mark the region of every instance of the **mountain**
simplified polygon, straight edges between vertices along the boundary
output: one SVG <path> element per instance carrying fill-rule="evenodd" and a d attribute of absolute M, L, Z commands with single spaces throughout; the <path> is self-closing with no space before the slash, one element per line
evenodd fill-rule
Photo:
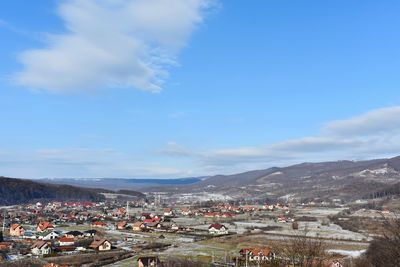
<path fill-rule="evenodd" d="M 93 201 L 98 201 L 106 199 L 102 193 L 117 193 L 139 197 L 145 197 L 142 193 L 138 192 L 125 190 L 126 191 L 117 192 L 101 189 L 94 189 L 84 188 L 68 185 L 49 184 L 28 180 L 3 177 L 0 177 L 0 205 L 11 205 L 31 202 L 41 200 L 57 200 L 61 201 L 66 200 L 73 200 L 80 201 L 84 200 Z"/>
<path fill-rule="evenodd" d="M 151 187 L 178 186 L 195 184 L 200 182 L 206 177 L 191 177 L 187 178 L 161 179 L 141 179 L 119 178 L 65 178 L 43 179 L 38 181 L 51 184 L 67 184 L 82 187 L 94 188 L 92 187 L 100 188 L 116 190 L 123 189 L 130 189 L 132 188 L 137 189 Z"/>
<path fill-rule="evenodd" d="M 226 195 L 235 198 L 281 198 L 302 200 L 319 198 L 324 199 L 337 199 L 350 200 L 383 196 L 400 195 L 400 157 L 385 159 L 378 159 L 362 161 L 351 161 L 347 160 L 315 163 L 303 163 L 286 167 L 274 167 L 262 170 L 256 170 L 230 175 L 218 175 L 206 177 L 174 179 L 114 179 L 110 178 L 96 179 L 60 179 L 44 180 L 49 183 L 63 183 L 89 187 L 120 189 L 140 189 L 147 192 L 194 193 L 214 193 Z"/>
<path fill-rule="evenodd" d="M 234 197 L 279 197 L 304 199 L 305 198 L 315 198 L 328 199 L 337 198 L 346 199 L 367 198 L 379 192 L 398 192 L 395 190 L 388 190 L 400 184 L 400 156 L 395 158 L 370 160 L 366 161 L 342 161 L 315 163 L 304 163 L 282 168 L 275 167 L 264 170 L 251 171 L 243 173 L 231 175 L 219 175 L 213 176 L 197 184 L 191 186 L 190 191 L 198 191 L 223 192 Z"/>

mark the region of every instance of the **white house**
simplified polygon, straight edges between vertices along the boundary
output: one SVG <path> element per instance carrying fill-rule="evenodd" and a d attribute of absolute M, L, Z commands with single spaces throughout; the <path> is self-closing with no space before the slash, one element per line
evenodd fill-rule
<path fill-rule="evenodd" d="M 215 235 L 223 235 L 228 234 L 228 228 L 225 226 L 221 224 L 215 223 L 216 224 L 211 224 L 208 229 L 209 233 Z"/>
<path fill-rule="evenodd" d="M 100 240 L 95 240 L 91 243 L 90 248 L 99 251 L 107 251 L 111 250 L 112 246 L 112 245 L 108 240 L 104 239 L 98 239 Z"/>
<path fill-rule="evenodd" d="M 60 234 L 58 232 L 54 231 L 45 231 L 47 232 L 38 233 L 37 235 L 37 239 L 47 241 L 53 240 L 59 238 Z"/>
<path fill-rule="evenodd" d="M 164 216 L 173 216 L 173 212 L 172 208 L 165 208 L 164 211 Z"/>

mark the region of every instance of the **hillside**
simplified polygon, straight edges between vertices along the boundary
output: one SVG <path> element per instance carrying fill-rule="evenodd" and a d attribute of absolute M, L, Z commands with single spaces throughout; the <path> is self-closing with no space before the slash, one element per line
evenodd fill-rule
<path fill-rule="evenodd" d="M 157 180 L 149 179 L 106 179 L 60 179 L 46 180 L 46 182 L 71 184 L 86 187 L 93 187 L 119 189 L 135 189 L 139 187 L 142 191 L 152 192 L 161 191 L 175 193 L 196 193 L 205 192 L 221 194 L 237 198 L 283 198 L 304 200 L 317 198 L 326 199 L 339 198 L 344 200 L 399 195 L 400 175 L 400 157 L 386 159 L 378 159 L 363 161 L 338 161 L 314 163 L 303 163 L 286 167 L 274 167 L 262 170 L 256 170 L 230 175 L 218 175 L 207 177 Z"/>
<path fill-rule="evenodd" d="M 112 191 L 101 189 L 94 189 L 84 188 L 68 185 L 47 184 L 29 180 L 1 177 L 0 178 L 0 205 L 10 205 L 30 202 L 40 200 L 57 200 L 61 201 L 66 200 L 83 200 L 96 201 L 103 200 L 106 198 L 100 193 L 112 193 Z M 124 192 L 136 196 L 141 197 L 145 196 L 142 193 L 133 191 Z"/>
<path fill-rule="evenodd" d="M 275 167 L 264 170 L 260 170 L 231 175 L 219 175 L 211 177 L 191 187 L 190 190 L 195 191 L 207 190 L 213 192 L 224 192 L 231 196 L 242 197 L 250 196 L 267 197 L 306 198 L 320 198 L 324 199 L 335 198 L 349 199 L 362 198 L 367 198 L 374 195 L 375 192 L 388 192 L 388 189 L 400 183 L 400 157 L 396 157 L 389 159 L 382 159 L 363 161 L 342 161 L 315 163 L 304 163 L 286 167 L 279 168 Z"/>

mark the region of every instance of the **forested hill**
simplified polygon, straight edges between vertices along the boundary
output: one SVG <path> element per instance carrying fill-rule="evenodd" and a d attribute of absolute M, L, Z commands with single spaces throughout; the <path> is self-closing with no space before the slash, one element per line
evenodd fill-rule
<path fill-rule="evenodd" d="M 0 177 L 0 205 L 9 205 L 25 203 L 40 200 L 84 200 L 93 201 L 104 200 L 104 196 L 98 190 L 94 189 L 83 188 L 67 185 L 46 184 L 37 182 L 30 180 Z"/>

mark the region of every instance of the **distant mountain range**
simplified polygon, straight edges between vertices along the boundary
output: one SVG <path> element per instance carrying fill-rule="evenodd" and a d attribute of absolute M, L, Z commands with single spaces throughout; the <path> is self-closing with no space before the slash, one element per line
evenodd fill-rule
<path fill-rule="evenodd" d="M 141 179 L 119 178 L 59 178 L 49 179 L 51 178 L 37 180 L 38 181 L 51 184 L 65 184 L 83 187 L 93 188 L 93 187 L 113 190 L 126 189 L 133 189 L 137 190 L 143 188 L 153 187 L 176 186 L 189 185 L 198 183 L 207 178 L 208 177 L 191 177 L 189 178 L 161 179 Z"/>
<path fill-rule="evenodd" d="M 363 161 L 341 161 L 314 163 L 303 163 L 286 167 L 274 167 L 263 170 L 257 170 L 231 175 L 218 175 L 206 177 L 197 177 L 173 179 L 125 179 L 121 178 L 81 179 L 68 178 L 62 179 L 44 179 L 37 182 L 27 180 L 23 180 L 0 178 L 0 194 L 5 197 L 0 198 L 0 204 L 10 203 L 14 201 L 26 201 L 30 199 L 47 198 L 59 198 L 98 199 L 100 192 L 114 192 L 112 190 L 132 190 L 145 192 L 160 191 L 175 193 L 188 193 L 205 192 L 223 194 L 235 198 L 273 198 L 296 199 L 300 200 L 317 198 L 324 199 L 335 199 L 352 200 L 362 198 L 371 198 L 395 195 L 400 195 L 400 157 L 386 159 L 379 159 Z M 89 188 L 103 188 L 101 189 L 87 189 Z M 57 184 L 67 184 L 62 186 Z"/>
<path fill-rule="evenodd" d="M 126 190 L 114 192 L 110 190 L 100 189 L 83 188 L 69 185 L 59 184 L 49 184 L 38 182 L 31 180 L 19 179 L 3 177 L 0 177 L 0 205 L 11 205 L 32 202 L 32 201 L 53 200 L 57 200 L 61 201 L 66 200 L 84 201 L 82 200 L 95 201 L 105 200 L 103 193 L 115 193 L 143 198 L 146 196 L 139 192 Z"/>

